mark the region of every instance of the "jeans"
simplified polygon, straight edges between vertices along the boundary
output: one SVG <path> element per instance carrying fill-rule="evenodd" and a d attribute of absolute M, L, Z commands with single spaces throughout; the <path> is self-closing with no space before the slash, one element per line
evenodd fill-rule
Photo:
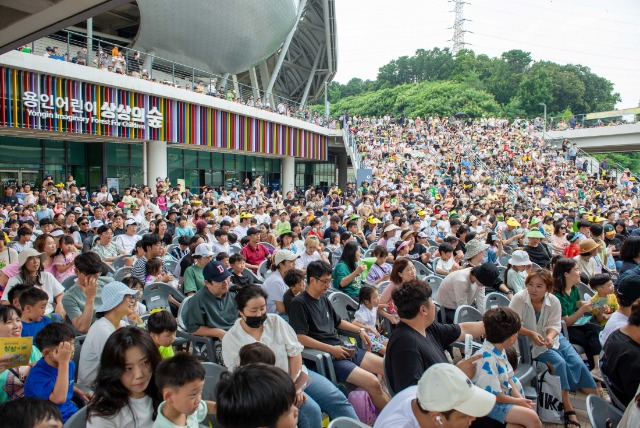
<path fill-rule="evenodd" d="M 352 406 L 342 392 L 332 383 L 324 377 L 311 370 L 307 370 L 312 381 L 305 391 L 306 401 L 299 409 L 299 413 L 298 428 L 316 428 L 322 426 L 322 413 L 325 412 L 331 420 L 344 416 L 357 420 L 359 419 Z"/>

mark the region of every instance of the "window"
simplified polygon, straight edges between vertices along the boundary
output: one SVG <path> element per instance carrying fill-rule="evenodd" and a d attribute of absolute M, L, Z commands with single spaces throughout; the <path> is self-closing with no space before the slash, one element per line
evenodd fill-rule
<path fill-rule="evenodd" d="M 118 143 L 106 143 L 106 160 L 109 165 L 130 165 L 130 147 L 128 144 Z"/>

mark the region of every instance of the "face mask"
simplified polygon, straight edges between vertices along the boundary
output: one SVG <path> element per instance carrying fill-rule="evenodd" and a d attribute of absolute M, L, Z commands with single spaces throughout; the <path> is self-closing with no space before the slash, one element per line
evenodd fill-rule
<path fill-rule="evenodd" d="M 245 322 L 249 328 L 260 328 L 264 323 L 267 319 L 267 315 L 266 313 L 261 316 L 257 317 L 245 317 Z"/>

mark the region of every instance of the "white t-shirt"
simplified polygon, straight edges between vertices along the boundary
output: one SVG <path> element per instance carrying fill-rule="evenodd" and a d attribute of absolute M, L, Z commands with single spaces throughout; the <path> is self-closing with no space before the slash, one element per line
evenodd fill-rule
<path fill-rule="evenodd" d="M 283 279 L 280 273 L 280 271 L 276 270 L 270 274 L 263 284 L 263 289 L 267 292 L 268 296 L 267 301 L 267 312 L 277 314 L 276 306 L 275 303 L 276 301 L 283 302 L 283 297 L 286 292 L 288 288 Z"/>
<path fill-rule="evenodd" d="M 298 259 L 297 258 L 295 264 L 297 269 L 306 270 L 309 264 L 314 261 L 321 261 L 322 259 L 317 250 L 310 256 L 305 250 L 300 255 Z"/>
<path fill-rule="evenodd" d="M 127 254 L 131 254 L 134 249 L 137 242 L 143 238 L 139 235 L 130 236 L 126 234 L 121 234 L 114 239 L 121 244 Z"/>
<path fill-rule="evenodd" d="M 616 310 L 611 316 L 607 322 L 603 330 L 600 335 L 600 342 L 603 347 L 606 341 L 611 334 L 618 330 L 622 327 L 626 325 L 628 321 L 628 317 Z"/>
<path fill-rule="evenodd" d="M 450 257 L 449 259 L 445 261 L 441 259 L 438 260 L 436 264 L 436 270 L 440 269 L 445 271 L 450 272 L 453 266 L 454 261 L 453 257 Z"/>
<path fill-rule="evenodd" d="M 64 288 L 56 278 L 51 273 L 42 271 L 41 274 L 41 281 L 43 285 L 38 287 L 39 288 L 46 292 L 49 298 L 46 308 L 45 315 L 53 312 L 55 308 L 54 302 L 56 296 L 57 296 L 64 292 Z M 24 283 L 20 275 L 13 276 L 15 277 L 10 278 L 4 291 L 1 300 L 8 301 L 9 291 L 15 286 Z"/>
<path fill-rule="evenodd" d="M 375 328 L 377 319 L 377 307 L 372 307 L 372 309 L 368 309 L 364 304 L 360 304 L 359 309 L 355 312 L 354 316 L 355 320 L 361 323 L 370 327 Z"/>
<path fill-rule="evenodd" d="M 78 367 L 78 377 L 77 384 L 91 388 L 96 378 L 103 349 L 108 338 L 116 329 L 110 321 L 103 317 L 91 325 L 84 343 L 82 347 Z M 127 325 L 125 321 L 120 321 L 120 327 L 124 327 Z"/>
<path fill-rule="evenodd" d="M 86 424 L 86 428 L 117 428 L 152 427 L 153 423 L 153 401 L 151 397 L 147 396 L 141 398 L 129 398 L 129 405 L 124 407 L 114 416 L 110 418 L 106 418 L 97 416 L 93 416 Z"/>
<path fill-rule="evenodd" d="M 413 412 L 411 405 L 412 400 L 416 398 L 417 390 L 417 384 L 407 388 L 395 395 L 392 399 L 382 411 L 375 422 L 374 428 L 400 427 L 403 428 L 421 428 Z"/>

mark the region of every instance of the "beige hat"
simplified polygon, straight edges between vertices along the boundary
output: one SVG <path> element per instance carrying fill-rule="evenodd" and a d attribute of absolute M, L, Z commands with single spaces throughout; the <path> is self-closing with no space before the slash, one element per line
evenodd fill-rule
<path fill-rule="evenodd" d="M 466 243 L 466 250 L 464 256 L 464 260 L 468 260 L 472 258 L 483 251 L 489 248 L 489 245 L 482 242 L 476 239 L 472 239 L 472 240 Z"/>
<path fill-rule="evenodd" d="M 397 225 L 393 224 L 391 224 L 386 227 L 385 228 L 383 232 L 385 233 L 387 232 L 391 232 L 400 229 Z"/>
<path fill-rule="evenodd" d="M 290 261 L 295 260 L 299 257 L 296 254 L 289 250 L 278 250 L 275 255 L 274 262 L 275 266 L 277 266 L 284 261 Z"/>

